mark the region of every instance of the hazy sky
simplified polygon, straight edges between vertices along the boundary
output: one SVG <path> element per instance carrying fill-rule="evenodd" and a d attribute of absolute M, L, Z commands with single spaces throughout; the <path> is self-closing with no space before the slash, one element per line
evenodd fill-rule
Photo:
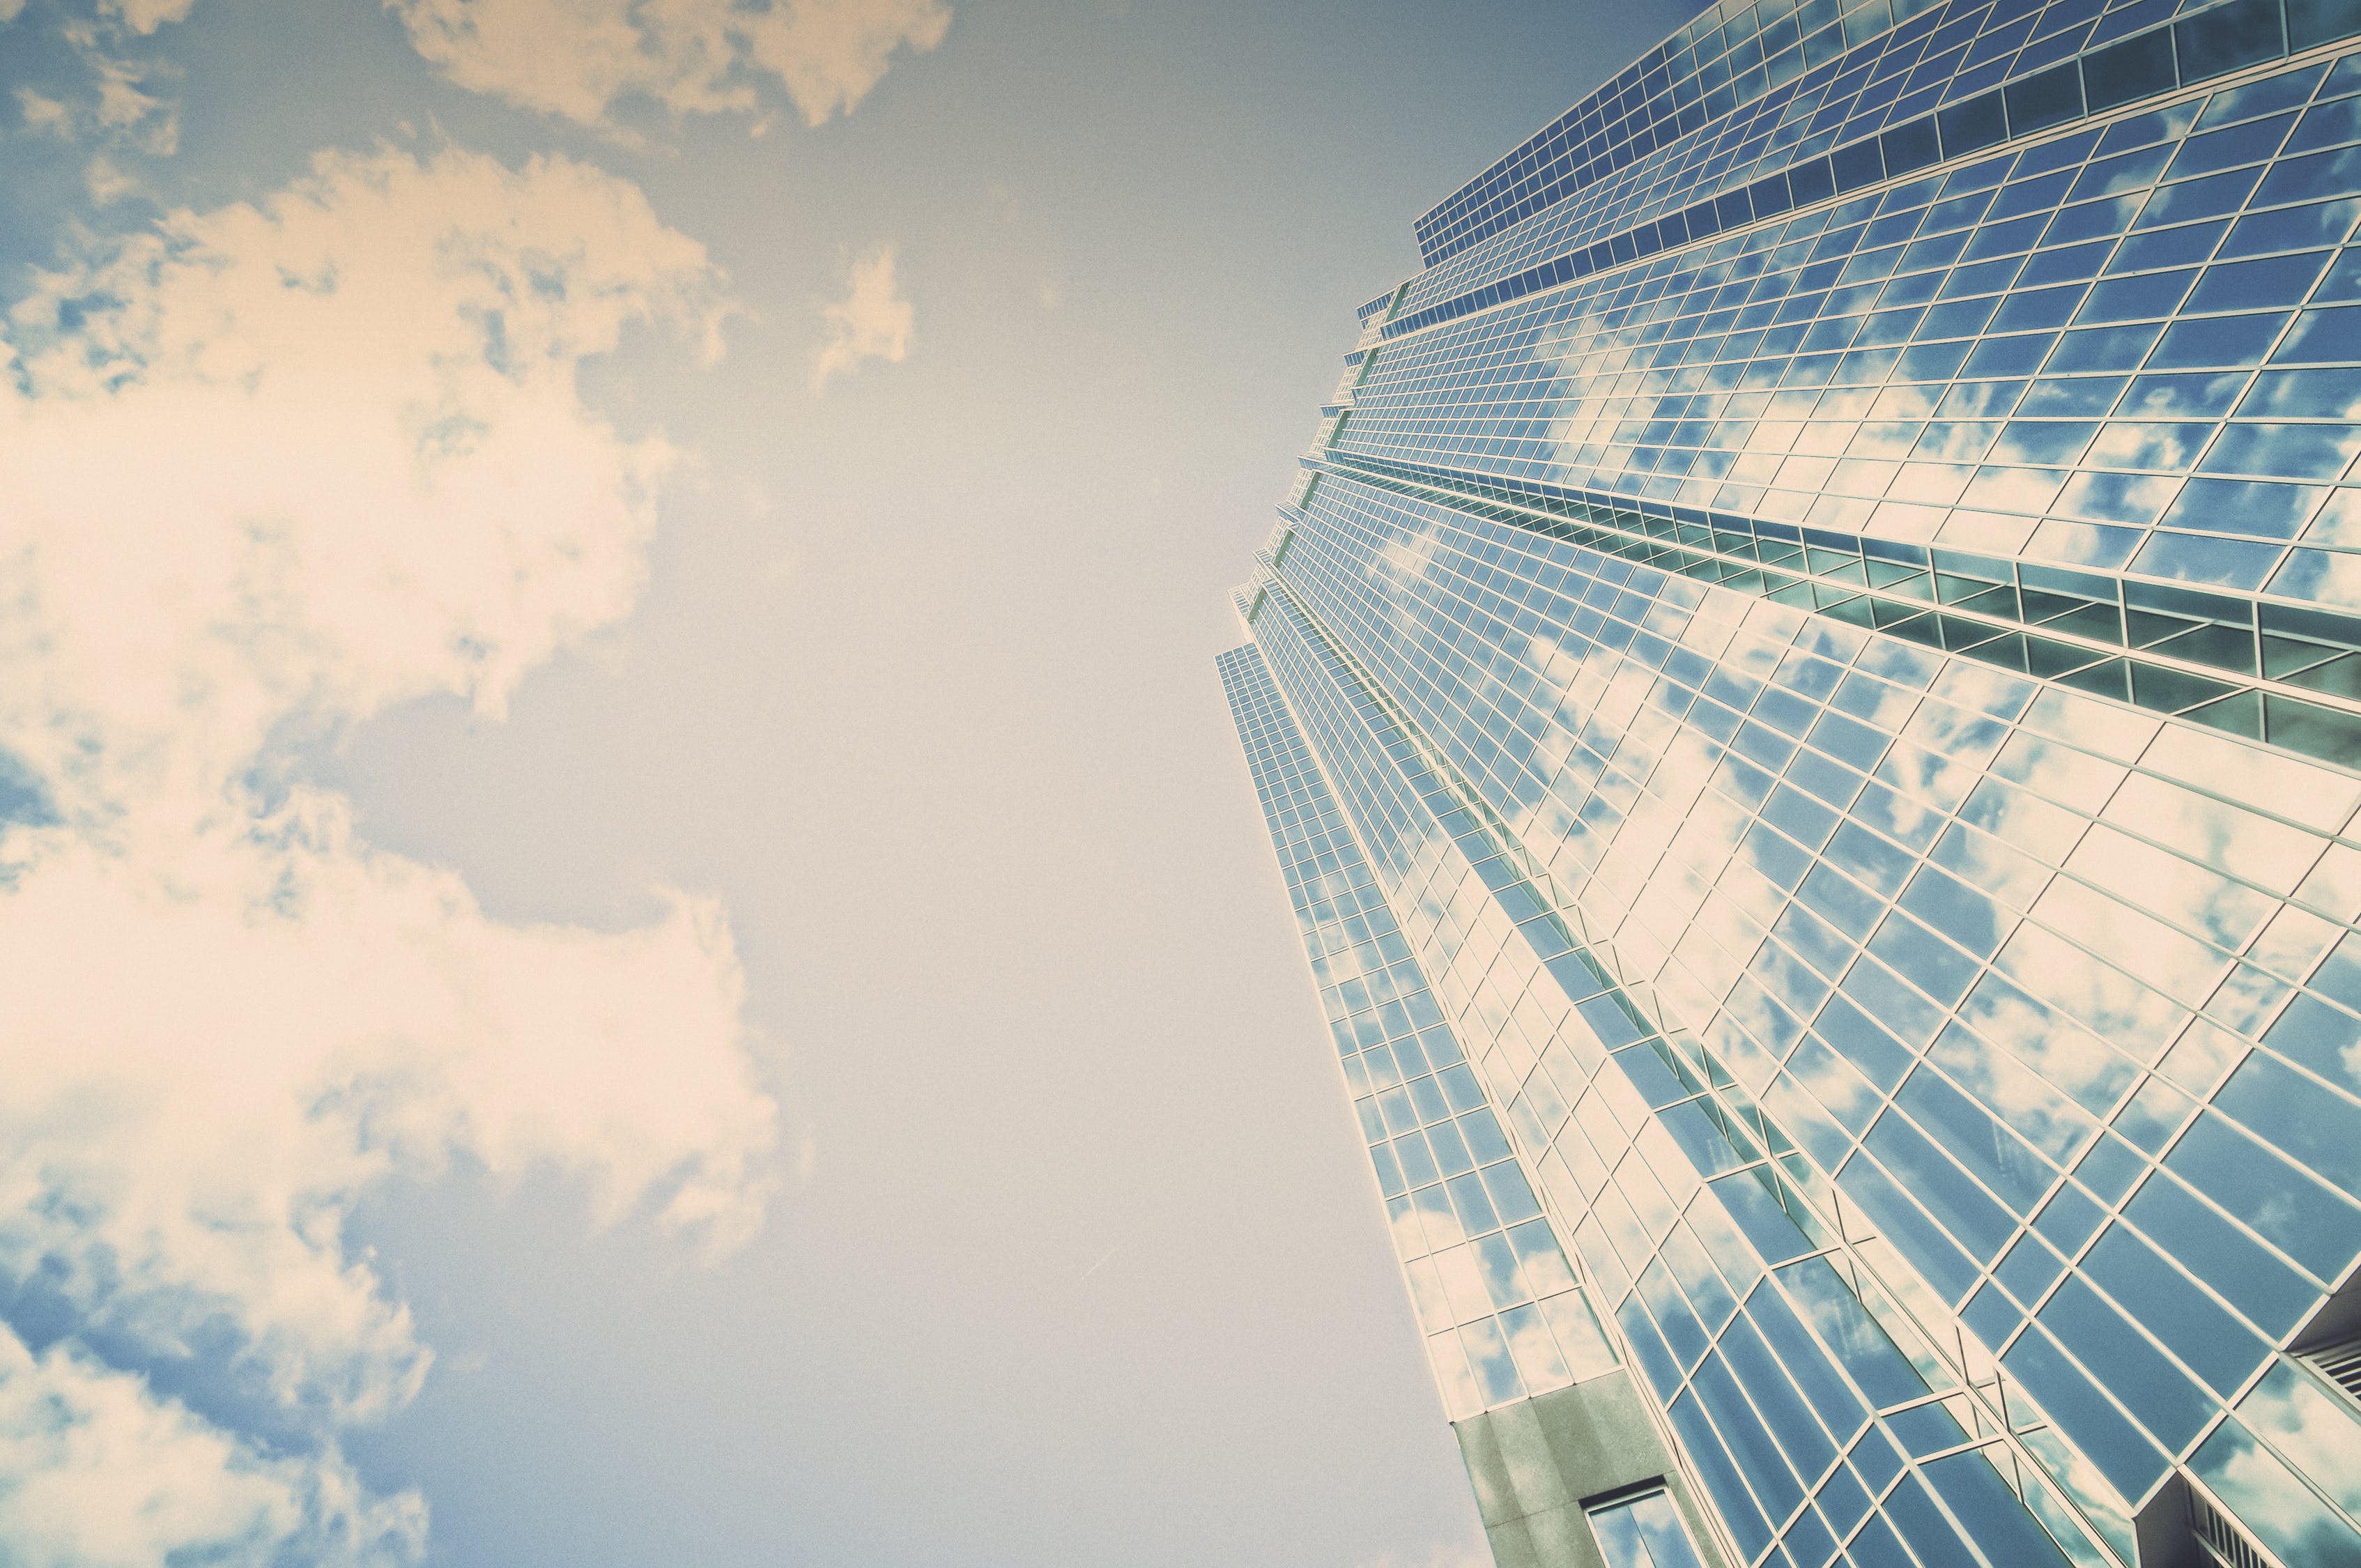
<path fill-rule="evenodd" d="M 0 1556 L 41 1564 L 222 1563 L 1206 1565 L 1414 1568 L 1489 1560 L 1414 1331 L 1211 661 L 1241 637 L 1226 608 L 1353 338 L 1352 308 L 1411 271 L 1415 215 L 1683 18 L 1678 5 L 1140 4 L 906 0 L 0 0 L 0 938 L 12 995 L 0 1122 Z"/>

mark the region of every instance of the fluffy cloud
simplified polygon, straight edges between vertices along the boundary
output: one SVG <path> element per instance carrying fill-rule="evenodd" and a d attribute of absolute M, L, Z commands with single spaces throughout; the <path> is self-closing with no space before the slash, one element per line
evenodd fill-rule
<path fill-rule="evenodd" d="M 146 90 L 150 65 L 111 57 L 87 47 L 83 53 L 96 78 L 95 122 L 104 133 L 126 138 L 144 151 L 166 157 L 177 151 L 179 133 L 178 105 Z"/>
<path fill-rule="evenodd" d="M 25 128 L 29 132 L 63 138 L 71 135 L 71 110 L 61 100 L 47 95 L 28 87 L 18 87 L 16 94 Z"/>
<path fill-rule="evenodd" d="M 201 1544 L 209 1563 L 258 1568 L 295 1558 L 325 1568 L 398 1563 L 416 1557 L 424 1536 L 424 1506 L 415 1495 L 373 1499 L 333 1452 L 310 1464 L 259 1455 L 180 1409 L 153 1399 L 138 1380 L 55 1346 L 38 1357 L 0 1328 L 0 1471 L 12 1484 L 0 1490 L 0 1534 L 11 1563 L 89 1568 L 148 1568 L 176 1551 Z"/>
<path fill-rule="evenodd" d="M 816 391 L 835 376 L 854 369 L 863 359 L 879 358 L 896 364 L 906 357 L 916 318 L 912 303 L 901 295 L 895 274 L 896 249 L 891 243 L 878 246 L 848 267 L 847 297 L 823 306 L 824 339 L 813 363 L 812 384 Z"/>
<path fill-rule="evenodd" d="M 180 106 L 170 89 L 177 71 L 168 64 L 127 52 L 139 36 L 166 21 L 179 19 L 186 5 L 161 15 L 150 6 L 104 5 L 94 14 L 66 14 L 57 33 L 81 67 L 82 81 L 60 74 L 45 83 L 49 91 L 20 85 L 14 93 L 24 126 L 34 134 L 71 141 L 88 138 L 117 151 L 168 158 L 179 150 Z M 0 9 L 0 26 L 13 20 L 12 15 Z"/>
<path fill-rule="evenodd" d="M 152 33 L 164 25 L 186 20 L 196 0 L 101 0 L 98 8 L 101 15 L 119 21 L 133 32 L 143 35 Z"/>
<path fill-rule="evenodd" d="M 677 113 L 747 110 L 756 106 L 755 78 L 774 77 L 805 121 L 815 126 L 854 106 L 883 76 L 897 49 L 929 50 L 942 39 L 951 15 L 940 0 L 777 0 L 758 8 L 738 0 L 386 0 L 404 23 L 417 49 L 462 86 L 588 124 L 602 124 L 618 100 L 645 96 Z"/>
<path fill-rule="evenodd" d="M 83 1543 L 33 1561 L 154 1563 L 176 1546 L 224 1562 L 401 1560 L 423 1531 L 416 1501 L 369 1499 L 335 1453 L 335 1429 L 399 1409 L 429 1365 L 406 1310 L 341 1237 L 352 1201 L 367 1185 L 463 1156 L 501 1175 L 550 1168 L 577 1177 L 605 1219 L 641 1212 L 725 1249 L 762 1223 L 774 1121 L 740 1043 L 741 975 L 725 923 L 709 902 L 676 895 L 654 926 L 613 935 L 490 920 L 456 876 L 375 850 L 352 831 L 345 801 L 284 778 L 275 738 L 331 729 L 415 696 L 456 691 L 495 716 L 527 670 L 633 604 L 669 447 L 621 437 L 577 397 L 576 369 L 644 320 L 716 347 L 721 283 L 697 245 L 658 224 L 635 187 L 575 162 L 385 152 L 321 157 L 307 179 L 261 203 L 178 214 L 44 278 L 9 313 L 0 424 L 0 749 L 38 802 L 0 830 L 0 949 L 10 953 L 11 1069 L 0 1078 L 0 1292 L 61 1333 L 40 1356 L 0 1332 L 0 1536 L 41 1541 L 101 1497 L 137 1508 L 137 1521 L 85 1519 Z"/>

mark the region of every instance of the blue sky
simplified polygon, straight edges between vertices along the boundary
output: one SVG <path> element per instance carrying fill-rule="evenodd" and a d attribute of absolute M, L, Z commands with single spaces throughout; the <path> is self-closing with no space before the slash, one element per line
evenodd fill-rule
<path fill-rule="evenodd" d="M 1411 270 L 1413 217 L 1683 17 L 1655 6 L 833 3 L 626 8 L 621 0 L 27 0 L 0 28 L 0 260 L 11 375 L 0 394 L 0 750 L 38 791 L 0 841 L 0 938 L 27 975 L 0 1110 L 1 1537 L 29 1561 L 489 1564 L 1459 1564 L 1482 1540 L 1412 1330 L 1211 664 L 1237 636 L 1225 605 L 1338 371 L 1356 306 Z"/>

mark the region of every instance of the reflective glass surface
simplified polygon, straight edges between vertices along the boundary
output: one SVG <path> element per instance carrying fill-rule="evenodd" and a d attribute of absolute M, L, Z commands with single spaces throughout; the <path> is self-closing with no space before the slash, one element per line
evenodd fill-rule
<path fill-rule="evenodd" d="M 1252 639 L 1221 666 L 1452 1419 L 1628 1366 L 1731 1558 L 1746 1564 L 2135 1563 L 2143 1530 L 2300 1563 L 2361 1561 L 2361 1405 L 2303 1353 L 2361 1251 L 2361 16 L 2321 0 L 1714 9 L 1422 221 L 1424 273 L 1370 302 L 1278 526 L 1235 602 Z"/>
<path fill-rule="evenodd" d="M 1608 1568 L 1704 1568 L 1667 1494 L 1660 1491 L 1589 1511 L 1588 1519 Z"/>

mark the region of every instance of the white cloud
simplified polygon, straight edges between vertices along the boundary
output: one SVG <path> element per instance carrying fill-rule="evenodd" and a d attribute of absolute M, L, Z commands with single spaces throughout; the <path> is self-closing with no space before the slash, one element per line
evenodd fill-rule
<path fill-rule="evenodd" d="M 236 1568 L 264 1568 L 294 1556 L 324 1568 L 397 1563 L 417 1557 L 425 1533 L 425 1506 L 414 1493 L 371 1499 L 350 1470 L 332 1453 L 313 1464 L 258 1455 L 179 1407 L 155 1399 L 139 1380 L 56 1346 L 35 1357 L 11 1332 L 0 1327 L 0 1534 L 11 1563 L 94 1568 L 152 1568 L 178 1550 Z"/>
<path fill-rule="evenodd" d="M 93 206 L 104 207 L 142 193 L 146 188 L 137 178 L 125 170 L 115 159 L 102 154 L 92 159 L 84 169 L 84 187 Z"/>
<path fill-rule="evenodd" d="M 28 132 L 69 139 L 72 135 L 71 112 L 66 103 L 28 87 L 19 87 L 16 93 L 24 125 Z"/>
<path fill-rule="evenodd" d="M 0 1343 L 0 1445 L 49 1442 L 9 1412 L 45 1379 L 82 1402 L 78 1453 L 151 1457 L 187 1485 L 141 1518 L 186 1544 L 253 1536 L 257 1563 L 341 1508 L 398 1557 L 418 1533 L 406 1505 L 368 1499 L 334 1453 L 336 1426 L 387 1414 L 413 1394 L 431 1357 L 368 1261 L 346 1255 L 343 1221 L 365 1186 L 463 1155 L 501 1176 L 554 1168 L 580 1180 L 602 1220 L 642 1211 L 724 1249 L 760 1225 L 776 1135 L 740 1039 L 741 975 L 725 923 L 711 903 L 674 894 L 657 924 L 618 935 L 491 920 L 457 877 L 374 850 L 354 834 L 342 799 L 271 777 L 273 734 L 347 724 L 411 696 L 456 691 L 496 716 L 527 670 L 632 606 L 669 447 L 621 438 L 576 395 L 576 369 L 644 319 L 717 345 L 721 282 L 697 244 L 659 225 L 635 186 L 558 158 L 512 170 L 478 156 L 323 155 L 307 179 L 262 203 L 187 213 L 43 278 L 6 322 L 13 374 L 0 387 L 0 746 L 42 784 L 48 810 L 0 831 L 0 949 L 10 953 L 11 1069 L 0 1078 L 0 1283 L 38 1289 L 82 1349 L 33 1361 Z M 223 1411 L 251 1411 L 273 1434 L 270 1459 Z M 137 1541 L 72 1560 L 159 1562 Z M 143 1372 L 169 1373 L 185 1405 L 142 1391 Z M 58 1449 L 59 1497 L 86 1464 Z"/>
<path fill-rule="evenodd" d="M 911 302 L 900 294 L 895 273 L 896 247 L 885 242 L 848 266 L 846 298 L 823 306 L 825 339 L 815 358 L 811 381 L 816 391 L 837 375 L 853 370 L 863 359 L 877 358 L 898 364 L 907 356 L 916 316 Z"/>
<path fill-rule="evenodd" d="M 103 132 L 126 139 L 144 152 L 168 157 L 178 151 L 179 105 L 144 90 L 158 69 L 155 65 L 108 56 L 93 47 L 84 47 L 83 57 L 98 81 L 94 119 Z"/>
<path fill-rule="evenodd" d="M 86 133 L 111 149 L 156 157 L 171 157 L 179 148 L 180 106 L 176 99 L 153 90 L 178 76 L 176 67 L 157 60 L 133 59 L 118 52 L 129 40 L 129 31 L 117 7 L 109 6 L 98 16 L 67 15 L 57 31 L 87 77 L 81 82 L 56 75 L 41 88 L 20 86 L 14 93 L 26 132 L 71 142 Z M 0 14 L 0 26 L 11 19 Z"/>
<path fill-rule="evenodd" d="M 161 26 L 184 20 L 194 7 L 195 0 L 101 0 L 99 10 L 102 15 L 118 19 L 134 33 L 144 35 L 153 33 Z"/>
<path fill-rule="evenodd" d="M 405 25 L 415 47 L 459 85 L 590 125 L 601 125 L 619 100 L 645 96 L 675 113 L 744 111 L 757 108 L 756 78 L 774 77 L 807 123 L 816 126 L 854 107 L 884 73 L 898 49 L 926 52 L 941 41 L 952 14 L 939 0 L 778 0 L 759 9 L 736 0 L 385 0 Z"/>

